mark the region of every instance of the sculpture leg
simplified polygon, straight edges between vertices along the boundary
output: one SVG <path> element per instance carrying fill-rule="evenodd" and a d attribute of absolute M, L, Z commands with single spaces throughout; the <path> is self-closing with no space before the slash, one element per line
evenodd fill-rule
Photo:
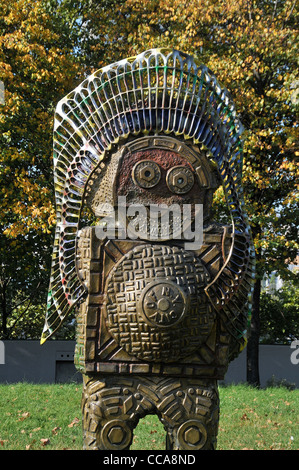
<path fill-rule="evenodd" d="M 133 430 L 137 426 L 139 419 L 149 412 L 152 406 L 150 402 L 144 402 L 140 407 L 140 394 L 136 393 L 137 385 L 134 380 L 123 378 L 101 378 L 84 376 L 84 387 L 82 399 L 83 433 L 83 448 L 86 450 L 125 450 L 129 449 L 133 438 Z"/>
<path fill-rule="evenodd" d="M 166 445 L 166 450 L 187 450 L 191 451 L 204 450 L 214 450 L 216 447 L 219 416 L 219 399 L 217 385 L 212 381 L 210 385 L 195 383 L 190 381 L 186 381 L 183 388 L 175 393 L 181 398 L 181 404 L 184 409 L 184 413 L 168 413 L 169 409 L 161 415 L 161 420 L 167 432 Z M 180 407 L 177 407 L 178 412 Z"/>
<path fill-rule="evenodd" d="M 84 449 L 105 450 L 129 450 L 133 437 L 133 431 L 141 418 L 148 414 L 157 413 L 167 432 L 166 445 L 166 450 L 188 450 L 215 449 L 217 437 L 219 413 L 219 403 L 217 381 L 151 377 L 152 378 L 138 377 L 133 378 L 117 377 L 103 378 L 84 376 L 84 387 L 82 401 L 83 427 Z"/>

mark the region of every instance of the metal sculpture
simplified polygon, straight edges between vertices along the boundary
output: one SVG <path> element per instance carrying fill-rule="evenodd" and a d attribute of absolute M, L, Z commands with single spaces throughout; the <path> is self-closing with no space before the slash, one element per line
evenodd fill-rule
<path fill-rule="evenodd" d="M 216 448 L 219 411 L 218 380 L 223 379 L 229 363 L 244 348 L 250 308 L 250 295 L 254 271 L 254 253 L 244 206 L 241 183 L 242 165 L 241 126 L 228 93 L 205 66 L 196 64 L 192 57 L 176 50 L 153 49 L 103 68 L 86 79 L 71 93 L 59 102 L 56 110 L 54 136 L 54 167 L 57 222 L 46 320 L 41 342 L 52 336 L 73 308 L 77 307 L 77 333 L 75 364 L 85 378 L 82 405 L 83 414 L 84 448 L 120 450 L 130 448 L 135 427 L 143 415 L 157 413 L 167 432 L 166 448 L 192 450 Z M 167 228 L 160 217 L 154 226 L 148 225 L 151 207 L 158 205 L 161 210 L 173 207 L 183 210 L 186 205 L 193 206 L 189 218 L 176 222 L 174 215 Z M 224 188 L 232 224 L 224 225 L 213 222 L 213 194 L 221 183 Z M 199 245 L 190 245 L 181 226 L 194 232 L 196 216 L 194 206 L 202 208 L 202 237 Z M 98 220 L 96 224 L 82 228 L 81 214 L 87 206 Z M 130 207 L 146 208 L 138 222 L 138 230 L 132 230 L 133 216 Z"/>

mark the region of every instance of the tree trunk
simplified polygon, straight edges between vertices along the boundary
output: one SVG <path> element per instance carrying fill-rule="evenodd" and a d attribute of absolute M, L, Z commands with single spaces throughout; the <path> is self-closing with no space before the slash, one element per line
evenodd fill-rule
<path fill-rule="evenodd" d="M 7 282 L 3 281 L 5 282 L 1 282 L 0 301 L 2 317 L 2 328 L 1 327 L 0 330 L 0 334 L 2 333 L 2 335 L 1 336 L 5 339 L 7 339 L 7 324 L 8 316 L 6 298 L 6 292 Z M 1 328 L 2 330 L 2 332 L 1 333 Z"/>
<path fill-rule="evenodd" d="M 260 387 L 259 362 L 259 348 L 260 326 L 260 303 L 261 283 L 261 279 L 256 279 L 254 287 L 253 296 L 252 315 L 248 341 L 247 348 L 247 382 L 251 385 L 256 387 Z"/>

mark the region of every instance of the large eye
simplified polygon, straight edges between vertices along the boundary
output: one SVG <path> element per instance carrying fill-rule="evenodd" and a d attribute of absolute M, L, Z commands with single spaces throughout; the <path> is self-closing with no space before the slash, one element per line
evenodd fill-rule
<path fill-rule="evenodd" d="M 161 176 L 161 171 L 159 165 L 152 161 L 148 160 L 143 160 L 135 164 L 132 171 L 132 175 L 134 182 L 143 188 L 151 188 L 157 185 L 160 180 Z"/>
<path fill-rule="evenodd" d="M 166 181 L 167 185 L 171 192 L 178 194 L 184 194 L 191 190 L 194 184 L 194 177 L 193 173 L 189 168 L 182 166 L 174 167 L 168 171 L 166 177 Z"/>

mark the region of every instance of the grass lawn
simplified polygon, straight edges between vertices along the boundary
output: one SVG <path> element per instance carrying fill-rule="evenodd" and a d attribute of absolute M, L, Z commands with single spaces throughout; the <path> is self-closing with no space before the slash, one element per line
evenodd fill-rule
<path fill-rule="evenodd" d="M 35 385 L 23 383 L 8 385 L 0 385 L 0 450 L 7 450 L 80 450 L 82 446 L 81 413 L 80 407 L 81 397 L 81 386 L 76 384 Z M 244 385 L 220 387 L 220 399 L 221 409 L 218 438 L 218 450 L 239 450 L 243 449 L 268 450 L 299 450 L 299 390 L 289 390 L 283 387 L 258 390 Z M 165 432 L 161 424 L 156 416 L 147 416 L 137 425 L 131 450 L 164 450 Z"/>

